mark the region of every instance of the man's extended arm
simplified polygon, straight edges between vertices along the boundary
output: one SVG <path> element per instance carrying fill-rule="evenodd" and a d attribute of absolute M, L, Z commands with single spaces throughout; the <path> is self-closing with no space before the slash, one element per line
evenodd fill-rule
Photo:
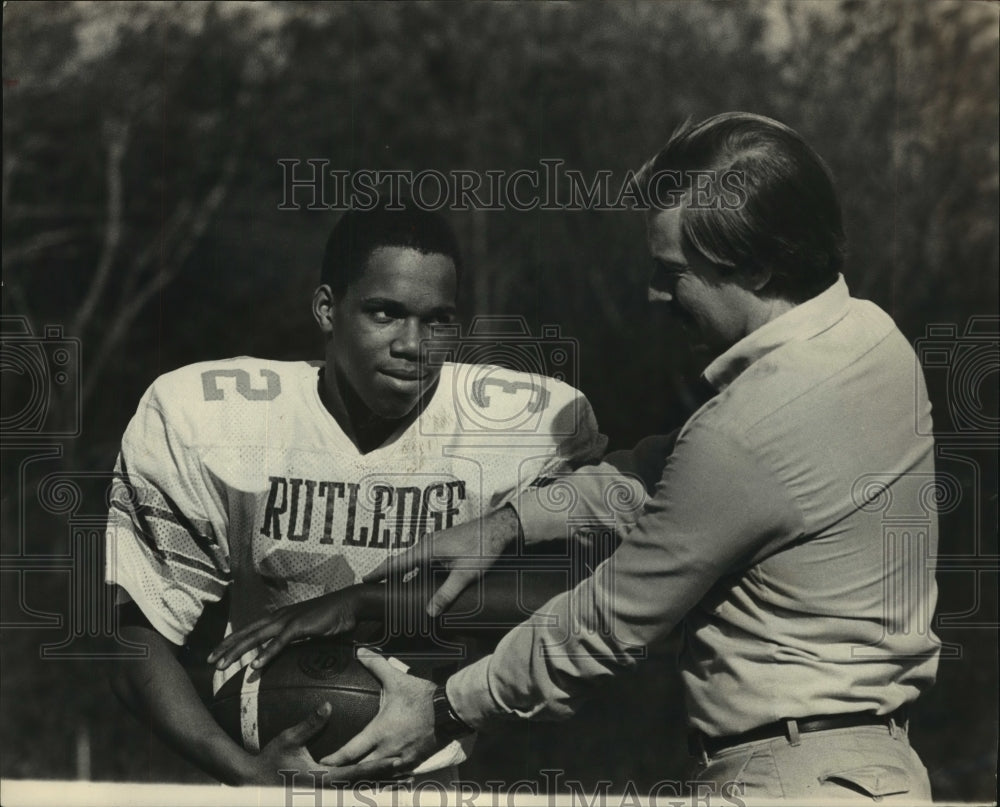
<path fill-rule="evenodd" d="M 672 452 L 680 429 L 665 435 L 657 435 L 644 438 L 631 449 L 609 453 L 598 464 L 584 465 L 571 472 L 554 477 L 549 485 L 527 489 L 520 494 L 515 505 L 518 518 L 516 528 L 522 531 L 524 545 L 530 546 L 539 542 L 570 537 L 577 524 L 626 531 L 638 520 L 652 492 L 661 479 L 666 462 Z M 509 542 L 518 534 L 508 526 L 504 537 Z"/>
<path fill-rule="evenodd" d="M 364 577 L 365 582 L 400 577 L 413 569 L 435 561 L 450 567 L 452 571 L 429 600 L 428 611 L 433 616 L 440 614 L 504 554 L 517 544 L 518 550 L 556 539 L 566 539 L 581 528 L 613 530 L 619 537 L 634 524 L 663 473 L 664 467 L 677 439 L 679 430 L 666 435 L 645 438 L 630 451 L 620 451 L 607 455 L 600 464 L 583 466 L 572 472 L 555 476 L 545 487 L 534 487 L 521 492 L 515 502 L 477 521 L 466 523 L 426 537 L 412 548 L 389 558 Z M 597 548 L 597 556 L 607 552 L 607 548 Z"/>
<path fill-rule="evenodd" d="M 529 621 L 504 637 L 494 654 L 458 672 L 448 681 L 448 695 L 463 721 L 477 728 L 500 716 L 564 718 L 572 715 L 593 682 L 637 661 L 648 646 L 666 636 L 722 576 L 751 562 L 757 554 L 801 530 L 801 515 L 782 484 L 734 437 L 700 426 L 678 443 L 651 502 L 614 555 L 571 591 L 554 599 Z"/>

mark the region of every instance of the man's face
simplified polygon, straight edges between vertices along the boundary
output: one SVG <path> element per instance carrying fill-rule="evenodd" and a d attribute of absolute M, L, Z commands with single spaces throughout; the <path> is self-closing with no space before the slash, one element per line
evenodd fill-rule
<path fill-rule="evenodd" d="M 430 336 L 432 325 L 449 321 L 454 317 L 457 288 L 456 267 L 449 257 L 439 254 L 424 254 L 406 247 L 381 247 L 371 253 L 364 272 L 336 298 L 332 307 L 332 328 L 326 356 L 328 365 L 335 366 L 359 398 L 372 412 L 385 419 L 401 419 L 413 409 L 420 397 L 437 379 L 441 369 L 420 363 L 420 342 Z"/>
<path fill-rule="evenodd" d="M 717 352 L 722 352 L 748 333 L 748 316 L 752 293 L 721 273 L 718 268 L 702 255 L 684 238 L 681 228 L 682 206 L 666 210 L 650 212 L 647 216 L 647 238 L 654 265 L 649 287 L 649 301 L 667 304 L 671 312 L 681 323 L 698 344 L 703 344 Z"/>

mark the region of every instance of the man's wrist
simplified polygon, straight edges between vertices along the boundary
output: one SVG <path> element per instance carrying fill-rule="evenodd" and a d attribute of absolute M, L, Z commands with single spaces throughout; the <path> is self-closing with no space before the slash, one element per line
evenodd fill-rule
<path fill-rule="evenodd" d="M 450 702 L 444 684 L 436 687 L 432 695 L 434 722 L 434 730 L 437 741 L 441 745 L 472 733 L 475 731 L 461 719 Z"/>

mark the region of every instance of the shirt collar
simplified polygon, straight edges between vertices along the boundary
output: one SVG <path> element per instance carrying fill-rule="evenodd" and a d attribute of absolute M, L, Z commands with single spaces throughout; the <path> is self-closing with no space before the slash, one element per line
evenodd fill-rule
<path fill-rule="evenodd" d="M 827 329 L 841 319 L 846 313 L 850 296 L 843 276 L 839 275 L 837 281 L 826 290 L 766 323 L 739 341 L 709 364 L 702 376 L 716 390 L 721 392 L 752 364 L 767 354 L 787 343 L 807 339 Z"/>

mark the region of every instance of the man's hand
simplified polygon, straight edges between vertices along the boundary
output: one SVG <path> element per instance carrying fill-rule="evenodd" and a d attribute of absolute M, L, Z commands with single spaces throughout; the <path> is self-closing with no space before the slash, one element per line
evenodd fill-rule
<path fill-rule="evenodd" d="M 427 613 L 432 617 L 437 617 L 449 607 L 467 586 L 479 579 L 508 547 L 515 543 L 520 533 L 520 525 L 516 511 L 509 505 L 479 520 L 473 521 L 424 537 L 411 548 L 384 561 L 363 579 L 366 583 L 389 577 L 399 577 L 418 567 L 427 567 L 433 562 L 442 563 L 451 569 L 448 577 L 431 598 L 427 606 Z"/>
<path fill-rule="evenodd" d="M 400 773 L 411 770 L 436 750 L 433 701 L 434 683 L 398 671 L 385 658 L 370 650 L 361 647 L 357 652 L 357 657 L 380 682 L 383 689 L 383 697 L 379 713 L 366 728 L 335 753 L 324 758 L 323 763 L 349 775 L 352 780 L 369 776 L 371 771 L 358 769 L 363 766 L 380 765 L 382 769 Z M 361 760 L 357 765 L 341 768 L 354 760 Z"/>
<path fill-rule="evenodd" d="M 178 753 L 223 782 L 232 785 L 251 784 L 277 786 L 284 784 L 280 771 L 322 773 L 324 785 L 353 780 L 390 780 L 398 773 L 391 758 L 347 768 L 339 768 L 316 762 L 304 745 L 325 726 L 331 711 L 327 704 L 305 720 L 279 734 L 256 755 L 245 750 L 224 732 L 209 713 L 177 658 L 179 649 L 144 621 L 142 613 L 133 602 L 119 607 L 121 637 L 130 643 L 144 645 L 148 650 L 147 659 L 120 659 L 113 669 L 111 683 L 115 694 L 146 726 L 151 725 L 159 737 Z"/>
<path fill-rule="evenodd" d="M 316 761 L 305 746 L 308 741 L 322 730 L 330 717 L 331 709 L 329 703 L 324 703 L 318 710 L 301 722 L 287 729 L 270 741 L 253 760 L 251 767 L 243 777 L 241 784 L 274 785 L 285 784 L 280 772 L 309 773 L 316 777 L 322 777 L 321 784 L 325 787 L 333 787 L 360 780 L 388 780 L 399 774 L 400 765 L 398 757 L 382 758 L 344 767 L 339 767 Z"/>
<path fill-rule="evenodd" d="M 267 663 L 292 641 L 298 638 L 314 636 L 330 636 L 353 631 L 366 608 L 373 610 L 365 598 L 371 596 L 369 587 L 357 585 L 281 608 L 226 637 L 206 659 L 220 671 L 239 660 L 244 654 L 269 642 L 258 654 L 250 665 L 257 669 Z"/>

